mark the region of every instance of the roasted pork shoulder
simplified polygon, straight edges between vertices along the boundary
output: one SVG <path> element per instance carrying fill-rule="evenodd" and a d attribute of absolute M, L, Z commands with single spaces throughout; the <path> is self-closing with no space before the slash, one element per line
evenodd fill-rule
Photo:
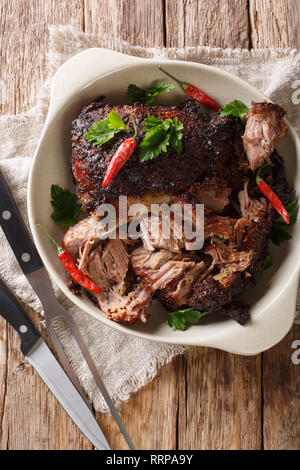
<path fill-rule="evenodd" d="M 117 111 L 126 124 L 130 126 L 130 116 L 124 106 L 111 106 L 102 99 L 84 108 L 72 126 L 72 169 L 76 185 L 77 195 L 89 216 L 67 230 L 62 244 L 71 254 L 81 270 L 102 288 L 102 294 L 89 293 L 95 303 L 113 321 L 128 323 L 148 320 L 147 309 L 153 297 L 157 297 L 169 311 L 175 311 L 184 306 L 228 315 L 243 325 L 249 318 L 248 308 L 240 300 L 246 285 L 254 285 L 254 276 L 261 268 L 268 251 L 273 212 L 272 207 L 256 186 L 254 171 L 267 160 L 272 164 L 263 168 L 261 174 L 285 204 L 290 201 L 290 190 L 286 180 L 283 161 L 274 150 L 276 143 L 288 132 L 283 120 L 284 111 L 278 106 L 270 103 L 254 103 L 245 120 L 234 117 L 212 117 L 202 114 L 199 104 L 189 101 L 180 106 L 129 106 L 138 126 L 138 143 L 142 138 L 142 121 L 150 114 L 162 119 L 177 117 L 183 124 L 182 150 L 180 154 L 171 149 L 150 161 L 140 163 L 137 150 L 125 164 L 107 188 L 102 188 L 102 181 L 108 165 L 116 149 L 129 133 L 121 133 L 98 149 L 83 137 L 95 121 L 105 119 L 112 109 Z M 101 219 L 96 210 L 103 203 L 112 203 L 118 210 L 118 199 L 120 195 L 128 197 L 128 206 L 137 202 L 143 202 L 149 212 L 153 203 L 185 205 L 189 203 L 194 218 L 196 203 L 204 204 L 203 249 L 192 250 L 183 229 L 171 218 L 170 236 L 166 240 L 162 235 L 163 214 L 156 214 L 155 229 L 151 225 L 148 211 L 139 221 L 139 238 L 133 239 L 104 240 Z M 68 285 L 78 295 L 78 286 L 68 279 Z"/>

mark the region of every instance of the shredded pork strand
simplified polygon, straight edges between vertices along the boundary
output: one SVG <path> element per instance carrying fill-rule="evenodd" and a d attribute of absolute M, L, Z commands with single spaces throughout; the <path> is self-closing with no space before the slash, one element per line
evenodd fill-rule
<path fill-rule="evenodd" d="M 85 275 L 89 275 L 87 268 L 88 256 L 94 244 L 94 240 L 90 239 L 88 239 L 86 243 L 82 246 L 79 247 L 79 252 L 78 267 Z"/>

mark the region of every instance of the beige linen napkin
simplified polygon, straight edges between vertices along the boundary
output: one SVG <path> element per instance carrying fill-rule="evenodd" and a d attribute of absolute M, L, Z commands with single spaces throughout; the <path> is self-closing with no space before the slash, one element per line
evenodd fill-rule
<path fill-rule="evenodd" d="M 51 78 L 58 67 L 75 54 L 89 47 L 104 47 L 129 54 L 144 57 L 155 57 L 193 61 L 215 66 L 240 76 L 257 87 L 277 103 L 283 103 L 288 112 L 287 117 L 299 133 L 300 127 L 300 105 L 292 104 L 292 94 L 296 91 L 292 87 L 296 79 L 299 78 L 300 54 L 293 50 L 278 50 L 274 49 L 250 51 L 202 47 L 190 47 L 182 49 L 158 49 L 135 47 L 123 42 L 105 37 L 97 37 L 74 31 L 71 27 L 53 26 L 50 30 L 50 45 L 48 59 L 48 79 L 42 89 L 36 106 L 27 112 L 19 115 L 4 116 L 0 118 L 0 166 L 9 182 L 10 186 L 26 220 L 26 195 L 28 174 L 36 146 L 41 133 L 47 110 Z M 159 368 L 178 354 L 183 353 L 184 347 L 165 344 L 160 344 L 126 335 L 104 325 L 85 314 L 71 304 L 58 289 L 55 289 L 60 302 L 72 313 L 78 325 L 111 395 L 116 404 L 128 400 L 131 394 L 154 378 Z M 14 291 L 24 303 L 41 313 L 41 306 L 16 262 L 2 231 L 0 231 L 0 275 Z M 108 411 L 104 401 L 94 382 L 88 369 L 68 331 L 61 325 L 58 332 L 60 340 L 85 390 L 97 410 Z"/>

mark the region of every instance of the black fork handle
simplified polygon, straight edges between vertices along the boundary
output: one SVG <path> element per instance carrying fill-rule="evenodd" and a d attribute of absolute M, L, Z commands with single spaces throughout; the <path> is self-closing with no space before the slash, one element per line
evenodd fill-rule
<path fill-rule="evenodd" d="M 1 171 L 0 172 L 0 224 L 8 240 L 20 266 L 24 273 L 26 275 L 44 266 L 39 255 L 31 238 L 28 230 L 21 215 L 20 211 L 11 193 L 11 191 Z"/>

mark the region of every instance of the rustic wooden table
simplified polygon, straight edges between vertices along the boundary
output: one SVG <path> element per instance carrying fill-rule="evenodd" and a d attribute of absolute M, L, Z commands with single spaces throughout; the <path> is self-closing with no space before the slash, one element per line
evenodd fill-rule
<path fill-rule="evenodd" d="M 241 357 L 208 348 L 192 348 L 184 355 L 163 368 L 152 382 L 137 393 L 121 409 L 123 420 L 138 449 L 300 449 L 300 365 L 292 365 L 292 341 L 300 338 L 299 326 L 295 325 L 284 340 L 266 353 L 253 357 Z M 34 104 L 37 91 L 45 78 L 45 67 L 48 42 L 48 24 L 69 24 L 81 31 L 118 37 L 137 45 L 166 47 L 198 45 L 251 48 L 272 47 L 300 47 L 300 0 L 294 0 L 19 0 L 2 0 L 0 23 L 1 45 L 1 77 L 11 98 L 1 105 L 1 113 L 19 113 Z M 19 340 L 13 330 L 0 317 L 0 449 L 92 449 L 91 445 L 72 422 L 41 380 L 19 352 Z M 127 447 L 113 420 L 98 413 L 97 418 L 113 449 L 123 449 Z"/>

